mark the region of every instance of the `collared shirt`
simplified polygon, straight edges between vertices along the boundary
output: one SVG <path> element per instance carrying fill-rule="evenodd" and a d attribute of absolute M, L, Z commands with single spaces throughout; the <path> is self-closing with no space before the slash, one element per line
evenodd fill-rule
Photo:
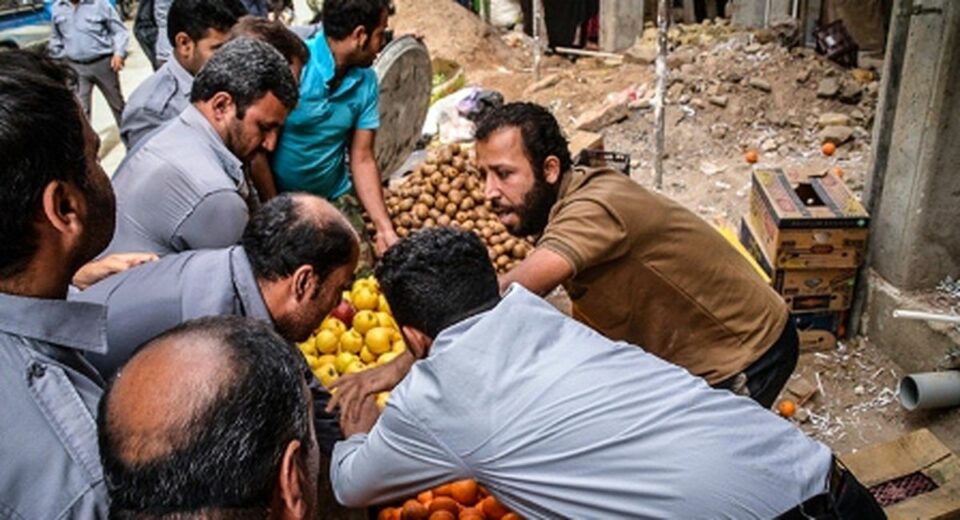
<path fill-rule="evenodd" d="M 379 126 L 379 89 L 376 74 L 371 68 L 350 68 L 332 93 L 329 86 L 335 74 L 335 61 L 322 29 L 306 43 L 310 51 L 310 58 L 303 70 L 300 86 L 300 100 L 287 119 L 272 157 L 272 166 L 278 189 L 285 192 L 302 191 L 322 196 L 332 200 L 350 191 L 352 184 L 346 168 L 345 157 L 351 133 L 356 129 L 376 130 Z"/>
<path fill-rule="evenodd" d="M 52 7 L 52 15 L 53 25 L 48 46 L 51 56 L 84 62 L 112 55 L 126 56 L 129 35 L 115 8 L 109 4 L 107 0 L 79 0 L 75 7 L 69 0 L 56 0 Z"/>
<path fill-rule="evenodd" d="M 107 307 L 107 337 L 109 349 L 104 355 L 88 354 L 87 357 L 105 379 L 110 378 L 133 354 L 137 347 L 161 333 L 188 320 L 201 317 L 231 315 L 244 316 L 272 323 L 246 254 L 240 245 L 223 249 L 192 251 L 169 255 L 155 262 L 149 262 L 118 274 L 113 275 L 77 294 L 70 296 L 74 300 L 102 304 Z"/>
<path fill-rule="evenodd" d="M 107 496 L 99 457 L 95 419 L 98 402 L 102 394 L 102 380 L 79 352 L 104 352 L 106 348 L 105 322 L 106 308 L 94 304 L 30 298 L 0 294 L 0 441 L 0 518 L 30 519 L 107 518 Z"/>
<path fill-rule="evenodd" d="M 191 104 L 176 118 L 166 123 L 123 160 L 112 180 L 117 198 L 117 226 L 114 238 L 107 252 L 153 252 L 160 255 L 187 250 L 226 247 L 238 243 L 248 219 L 248 206 L 244 199 L 249 188 L 244 178 L 241 161 L 231 153 L 204 115 Z"/>
<path fill-rule="evenodd" d="M 641 345 L 649 352 L 685 368 L 713 385 L 741 372 L 771 348 L 782 333 L 789 315 L 782 298 L 754 271 L 745 259 L 708 223 L 675 201 L 646 189 L 618 171 L 610 169 L 574 169 L 563 176 L 558 195 L 538 245 L 564 257 L 574 269 L 574 276 L 563 284 L 573 302 L 573 316 L 612 339 Z"/>
<path fill-rule="evenodd" d="M 135 89 L 127 101 L 123 113 L 120 128 L 120 136 L 128 150 L 132 150 L 140 140 L 165 122 L 174 118 L 190 105 L 189 99 L 194 78 L 175 58 L 168 61 Z"/>
<path fill-rule="evenodd" d="M 495 309 L 462 321 L 438 333 L 426 359 L 417 362 L 391 394 L 386 408 L 369 434 L 357 434 L 336 445 L 331 464 L 332 486 L 339 502 L 352 506 L 394 500 L 455 479 L 475 478 L 506 505 L 527 518 L 771 518 L 824 491 L 833 457 L 827 447 L 805 436 L 799 429 L 746 398 L 711 388 L 701 379 L 630 344 L 609 340 L 515 284 Z"/>
<path fill-rule="evenodd" d="M 167 28 L 169 11 L 173 0 L 154 0 L 153 9 L 154 19 L 157 29 L 157 37 L 155 47 L 155 53 L 157 61 L 170 61 L 172 56 L 172 44 L 168 37 L 168 32 Z"/>

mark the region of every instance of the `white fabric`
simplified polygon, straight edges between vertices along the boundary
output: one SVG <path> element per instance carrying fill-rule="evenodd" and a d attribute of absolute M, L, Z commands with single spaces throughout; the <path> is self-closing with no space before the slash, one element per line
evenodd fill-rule
<path fill-rule="evenodd" d="M 418 361 L 391 395 L 386 409 L 369 435 L 355 435 L 335 446 L 331 468 L 332 487 L 341 503 L 353 506 L 394 500 L 455 479 L 475 478 L 507 505 L 527 518 L 771 518 L 824 491 L 832 452 L 751 400 L 708 387 L 704 381 L 629 344 L 612 342 L 555 310 L 551 305 L 516 285 L 495 309 L 447 328 L 437 336 L 427 360 Z"/>

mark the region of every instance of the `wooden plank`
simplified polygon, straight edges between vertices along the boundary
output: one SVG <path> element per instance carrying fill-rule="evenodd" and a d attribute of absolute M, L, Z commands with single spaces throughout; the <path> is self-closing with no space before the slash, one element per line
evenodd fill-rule
<path fill-rule="evenodd" d="M 920 519 L 939 520 L 956 519 L 960 518 L 960 482 L 954 481 L 945 486 L 931 492 L 914 497 L 885 508 L 885 512 L 890 520 L 913 520 Z"/>
<path fill-rule="evenodd" d="M 949 458 L 957 459 L 955 455 L 927 429 L 921 429 L 886 443 L 871 446 L 853 453 L 845 454 L 840 457 L 843 462 L 864 485 L 870 486 L 912 473 L 925 470 Z"/>

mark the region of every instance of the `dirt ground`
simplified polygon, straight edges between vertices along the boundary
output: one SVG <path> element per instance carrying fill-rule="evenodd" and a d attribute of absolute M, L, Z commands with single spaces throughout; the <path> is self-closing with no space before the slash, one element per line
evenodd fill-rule
<path fill-rule="evenodd" d="M 775 167 L 807 173 L 838 170 L 854 193 L 862 192 L 870 155 L 871 130 L 879 91 L 878 70 L 848 69 L 827 61 L 809 49 L 783 45 L 791 39 L 778 31 L 749 32 L 733 29 L 720 20 L 671 28 L 663 192 L 710 221 L 736 227 L 747 208 L 751 173 L 755 167 Z M 453 2 L 398 0 L 394 26 L 399 32 L 416 31 L 423 34 L 432 55 L 458 61 L 466 71 L 467 83 L 503 93 L 506 100 L 529 100 L 550 107 L 570 136 L 581 114 L 599 106 L 625 102 L 630 107 L 625 118 L 601 129 L 606 150 L 631 154 L 632 177 L 643 186 L 654 187 L 654 113 L 651 102 L 655 87 L 654 66 L 648 61 L 656 32 L 649 28 L 623 61 L 546 55 L 541 64 L 541 82 L 534 86 L 532 41 L 519 33 L 492 29 Z M 815 395 L 801 405 L 794 419 L 804 431 L 842 453 L 891 439 L 927 424 L 933 415 L 905 413 L 896 399 L 896 383 L 902 375 L 893 362 L 863 337 L 843 341 L 830 351 L 804 353 L 788 388 L 815 389 Z M 839 118 L 848 135 L 832 157 L 822 154 L 822 120 Z M 755 166 L 745 162 L 744 153 L 755 149 L 761 158 Z M 553 298 L 563 307 L 564 297 Z M 432 11 L 438 16 L 421 16 Z"/>

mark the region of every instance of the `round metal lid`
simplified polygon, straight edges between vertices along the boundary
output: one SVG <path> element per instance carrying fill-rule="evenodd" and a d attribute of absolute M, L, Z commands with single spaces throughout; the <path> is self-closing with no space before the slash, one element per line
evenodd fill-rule
<path fill-rule="evenodd" d="M 375 154 L 383 180 L 387 179 L 399 168 L 413 151 L 421 135 L 423 125 L 428 111 L 431 91 L 431 62 L 426 46 L 413 36 L 408 35 L 399 38 L 387 45 L 376 60 L 374 66 L 379 82 L 379 100 L 380 126 L 377 133 Z"/>

